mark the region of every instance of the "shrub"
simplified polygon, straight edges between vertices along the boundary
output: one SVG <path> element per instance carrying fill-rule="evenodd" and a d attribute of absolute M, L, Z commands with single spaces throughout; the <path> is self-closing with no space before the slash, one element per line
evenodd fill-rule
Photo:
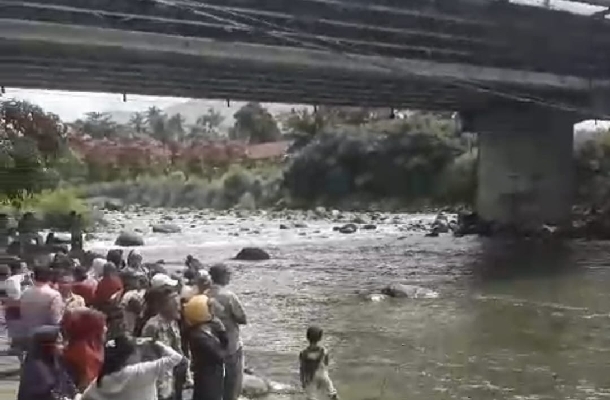
<path fill-rule="evenodd" d="M 280 198 L 281 178 L 281 173 L 278 167 L 266 166 L 260 169 L 247 170 L 237 166 L 232 166 L 226 173 L 216 179 L 210 180 L 198 178 L 192 178 L 186 179 L 181 172 L 172 173 L 168 176 L 158 177 L 145 177 L 133 180 L 98 183 L 81 187 L 87 197 L 106 197 L 119 199 L 128 205 L 139 205 L 151 207 L 159 207 L 180 208 L 184 207 L 200 209 L 208 208 L 219 209 L 226 209 L 237 206 L 247 206 L 247 208 L 272 205 Z"/>
<path fill-rule="evenodd" d="M 59 189 L 57 190 L 47 190 L 11 204 L 4 202 L 4 211 L 18 218 L 21 215 L 26 212 L 32 212 L 38 217 L 42 224 L 43 228 L 48 228 L 62 230 L 66 231 L 70 229 L 70 213 L 73 211 L 83 216 L 84 228 L 89 227 L 93 224 L 93 215 L 85 200 L 80 197 L 78 191 L 74 189 Z"/>

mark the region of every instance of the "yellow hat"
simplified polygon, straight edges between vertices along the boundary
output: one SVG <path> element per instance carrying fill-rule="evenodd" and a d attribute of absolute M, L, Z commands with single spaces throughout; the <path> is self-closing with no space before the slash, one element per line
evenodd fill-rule
<path fill-rule="evenodd" d="M 184 316 L 186 323 L 192 326 L 193 325 L 210 321 L 212 317 L 209 306 L 209 298 L 205 295 L 196 295 L 189 300 L 184 306 Z"/>

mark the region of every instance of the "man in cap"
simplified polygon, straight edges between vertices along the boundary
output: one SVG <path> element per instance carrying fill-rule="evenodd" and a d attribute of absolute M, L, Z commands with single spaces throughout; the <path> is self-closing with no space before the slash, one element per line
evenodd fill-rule
<path fill-rule="evenodd" d="M 218 306 L 214 305 L 214 314 L 216 314 L 226 329 L 228 339 L 227 356 L 225 363 L 224 392 L 223 400 L 237 400 L 241 394 L 243 379 L 244 360 L 243 355 L 243 346 L 240 336 L 240 325 L 245 325 L 247 321 L 246 315 L 242 304 L 236 294 L 226 287 L 230 282 L 231 272 L 227 266 L 223 264 L 218 264 L 211 267 L 209 272 L 213 283 L 207 292 L 208 296 L 215 300 Z"/>

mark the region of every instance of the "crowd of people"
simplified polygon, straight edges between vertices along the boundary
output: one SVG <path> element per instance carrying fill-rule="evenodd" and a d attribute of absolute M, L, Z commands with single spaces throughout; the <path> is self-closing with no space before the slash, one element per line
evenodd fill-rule
<path fill-rule="evenodd" d="M 187 256 L 184 272 L 179 276 L 169 275 L 161 263 L 145 264 L 137 251 L 130 252 L 125 261 L 123 250 L 110 250 L 105 257 L 89 253 L 81 262 L 62 252 L 37 260 L 29 267 L 18 260 L 0 268 L 0 293 L 3 297 L 4 314 L 12 352 L 20 359 L 21 371 L 17 400 L 182 400 L 184 388 L 192 387 L 193 400 L 237 400 L 241 393 L 244 374 L 244 356 L 239 327 L 247 323 L 246 312 L 238 297 L 229 287 L 232 272 L 225 264 L 216 264 L 207 269 L 195 258 Z M 313 327 L 307 330 L 309 345 L 300 355 L 301 382 L 309 399 L 315 399 L 320 390 L 333 399 L 337 399 L 337 393 L 328 375 L 328 352 L 319 344 L 323 330 Z"/>

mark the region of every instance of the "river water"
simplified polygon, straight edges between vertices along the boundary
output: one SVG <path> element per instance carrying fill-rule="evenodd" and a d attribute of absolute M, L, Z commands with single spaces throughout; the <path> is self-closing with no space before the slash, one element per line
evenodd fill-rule
<path fill-rule="evenodd" d="M 310 323 L 325 328 L 325 342 L 332 354 L 332 375 L 344 400 L 512 399 L 603 399 L 610 398 L 610 269 L 608 259 L 610 244 L 598 242 L 572 242 L 565 245 L 493 242 L 474 237 L 455 238 L 450 235 L 432 238 L 403 230 L 410 220 L 430 217 L 400 215 L 390 217 L 374 231 L 361 231 L 348 236 L 333 231 L 331 221 L 305 221 L 308 227 L 279 230 L 280 219 L 183 214 L 174 216 L 173 222 L 183 226 L 183 234 L 145 234 L 146 246 L 141 249 L 145 259 L 162 259 L 179 265 L 188 253 L 207 263 L 226 261 L 245 245 L 263 246 L 273 257 L 268 261 L 248 263 L 229 262 L 235 270 L 232 287 L 245 304 L 250 322 L 243 332 L 248 365 L 264 376 L 286 383 L 298 383 L 297 354 L 305 346 L 304 331 Z M 364 301 L 356 292 L 376 289 L 393 282 L 425 286 L 441 293 L 438 299 L 390 300 L 376 303 Z M 146 229 L 161 216 L 153 212 L 127 215 L 111 214 L 112 225 Z M 116 231 L 102 234 L 90 246 L 101 249 L 111 247 Z"/>

